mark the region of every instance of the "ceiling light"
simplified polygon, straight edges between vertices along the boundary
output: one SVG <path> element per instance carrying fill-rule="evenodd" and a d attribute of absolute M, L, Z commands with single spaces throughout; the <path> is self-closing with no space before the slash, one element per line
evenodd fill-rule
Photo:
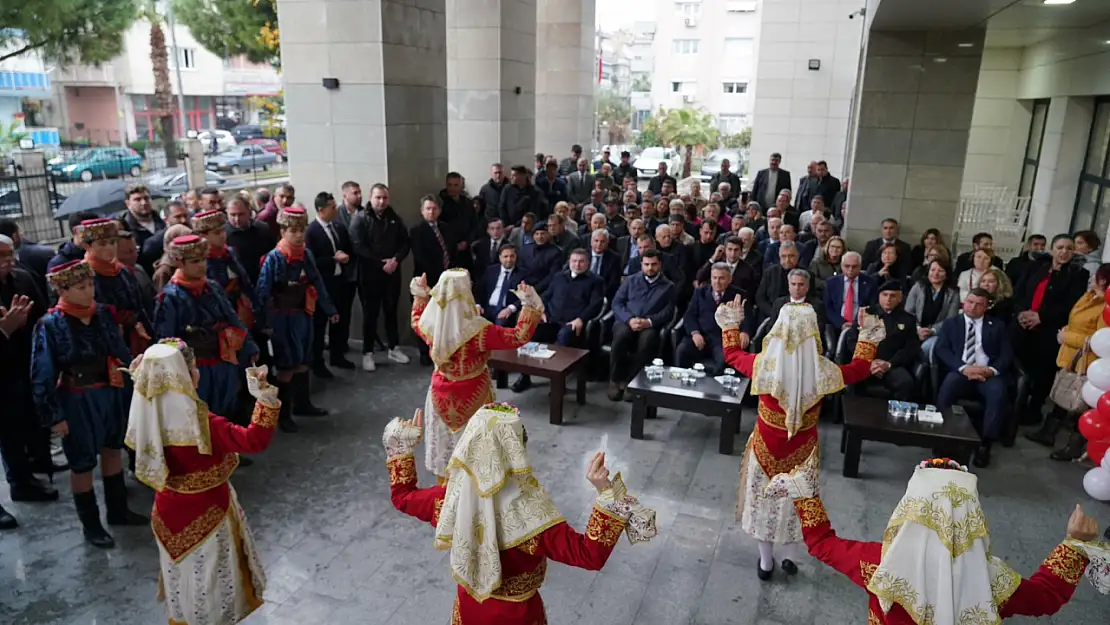
<path fill-rule="evenodd" d="M 958 43 L 958 47 L 963 48 L 970 48 L 974 47 L 974 44 L 969 42 Z"/>
<path fill-rule="evenodd" d="M 934 62 L 939 63 L 946 63 L 948 59 L 945 57 L 938 57 L 933 59 Z"/>
<path fill-rule="evenodd" d="M 1043 0 L 1043 5 L 1068 5 L 1073 3 L 1077 0 Z"/>

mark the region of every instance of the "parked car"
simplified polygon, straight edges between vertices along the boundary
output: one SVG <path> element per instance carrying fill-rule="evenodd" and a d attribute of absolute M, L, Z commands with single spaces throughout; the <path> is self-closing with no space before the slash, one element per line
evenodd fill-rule
<path fill-rule="evenodd" d="M 91 181 L 95 178 L 119 177 L 125 175 L 139 177 L 142 173 L 142 157 L 135 149 L 115 147 L 95 147 L 82 150 L 73 155 L 56 157 L 48 161 L 48 169 L 53 176 L 63 180 L 72 180 Z"/>
<path fill-rule="evenodd" d="M 266 151 L 274 154 L 277 158 L 276 163 L 283 163 L 287 157 L 286 149 L 282 142 L 272 138 L 264 137 L 262 138 L 252 138 L 244 140 L 242 144 L 252 144 L 260 146 Z"/>
<path fill-rule="evenodd" d="M 672 176 L 678 177 L 681 167 L 681 158 L 677 151 L 671 148 L 657 147 L 648 147 L 643 150 L 633 163 L 639 179 L 648 179 L 654 177 L 658 172 L 658 166 L 660 162 L 666 162 L 668 166 L 668 173 Z"/>
<path fill-rule="evenodd" d="M 254 124 L 240 124 L 232 128 L 230 132 L 235 139 L 240 142 L 251 138 L 260 138 L 264 136 L 261 126 Z"/>
<path fill-rule="evenodd" d="M 266 151 L 261 146 L 253 144 L 248 144 L 240 146 L 236 146 L 206 159 L 206 169 L 214 171 L 225 171 L 233 175 L 239 174 L 246 171 L 265 170 L 271 165 L 277 163 L 277 155 Z"/>
<path fill-rule="evenodd" d="M 200 141 L 206 152 L 211 150 L 211 146 L 212 134 L 215 133 L 217 145 L 216 153 L 235 146 L 239 143 L 229 131 L 217 129 L 215 130 L 207 130 L 199 132 L 196 138 Z"/>
<path fill-rule="evenodd" d="M 701 181 L 706 182 L 719 173 L 721 161 L 727 158 L 730 162 L 730 171 L 739 175 L 743 172 L 743 163 L 741 155 L 737 150 L 713 150 L 704 160 L 699 176 Z"/>
<path fill-rule="evenodd" d="M 156 172 L 146 178 L 147 187 L 154 191 L 158 191 L 167 196 L 171 197 L 186 193 L 190 188 L 186 174 L 181 168 L 170 168 Z M 229 185 L 232 181 L 213 171 L 206 170 L 204 186 L 220 188 Z"/>

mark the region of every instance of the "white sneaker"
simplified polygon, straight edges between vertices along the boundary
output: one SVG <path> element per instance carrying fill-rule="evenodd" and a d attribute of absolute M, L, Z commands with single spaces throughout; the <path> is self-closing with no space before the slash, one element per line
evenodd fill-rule
<path fill-rule="evenodd" d="M 389 350 L 387 354 L 388 359 L 399 364 L 408 364 L 410 361 L 409 357 L 401 351 L 400 347 L 395 347 Z"/>
<path fill-rule="evenodd" d="M 372 372 L 376 370 L 376 365 L 372 353 L 364 353 L 362 359 L 362 369 L 367 372 Z"/>

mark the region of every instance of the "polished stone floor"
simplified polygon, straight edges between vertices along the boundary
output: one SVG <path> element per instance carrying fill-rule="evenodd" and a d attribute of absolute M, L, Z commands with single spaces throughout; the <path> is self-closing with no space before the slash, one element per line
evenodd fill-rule
<path fill-rule="evenodd" d="M 502 390 L 501 399 L 515 400 L 524 410 L 536 472 L 572 525 L 582 528 L 592 503 L 591 488 L 583 476 L 586 455 L 606 444 L 612 468 L 622 469 L 632 490 L 659 512 L 660 537 L 648 545 L 632 547 L 622 541 L 603 572 L 593 573 L 552 563 L 543 593 L 552 625 L 726 625 L 863 624 L 867 619 L 865 593 L 832 570 L 804 555 L 797 578 L 761 583 L 755 578 L 756 547 L 737 527 L 733 514 L 741 439 L 732 457 L 717 454 L 717 420 L 661 409 L 659 420 L 647 422 L 647 440 L 631 441 L 628 435 L 630 405 L 608 403 L 600 385 L 592 385 L 589 400 L 562 428 L 547 424 L 545 385 L 518 396 Z M 409 415 L 424 399 L 429 369 L 383 365 L 375 374 L 349 373 L 318 391 L 318 403 L 333 410 L 333 417 L 303 421 L 301 434 L 279 436 L 254 467 L 238 471 L 233 480 L 260 545 L 269 578 L 265 605 L 245 622 L 251 625 L 447 625 L 455 592 L 442 553 L 432 549 L 432 529 L 391 509 L 380 438 L 383 425 L 394 415 Z M 105 552 L 85 545 L 64 484 L 62 502 L 54 504 L 8 504 L 6 489 L 0 488 L 0 500 L 20 518 L 21 529 L 0 534 L 0 624 L 149 625 L 166 622 L 155 598 L 158 555 L 148 528 L 114 530 L 119 547 Z M 1051 462 L 1043 450 L 1023 441 L 1014 449 L 998 451 L 995 465 L 981 472 L 980 492 L 991 525 L 994 551 L 1023 573 L 1030 573 L 1063 536 L 1071 508 L 1080 500 L 1104 524 L 1110 521 L 1110 507 L 1090 502 L 1081 489 L 1082 467 Z M 837 430 L 822 425 L 825 471 L 823 495 L 841 536 L 877 540 L 922 450 L 866 443 L 859 480 L 841 478 Z M 1047 622 L 1057 625 L 1110 623 L 1110 605 L 1084 582 L 1072 603 Z M 135 508 L 147 508 L 153 498 L 144 488 L 133 486 Z M 750 433 L 754 412 L 747 411 L 742 429 Z"/>

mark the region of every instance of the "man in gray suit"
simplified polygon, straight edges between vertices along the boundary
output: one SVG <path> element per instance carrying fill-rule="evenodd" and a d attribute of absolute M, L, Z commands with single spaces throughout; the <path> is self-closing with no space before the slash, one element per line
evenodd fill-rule
<path fill-rule="evenodd" d="M 594 187 L 594 176 L 588 172 L 589 162 L 584 158 L 579 158 L 577 162 L 577 170 L 567 177 L 568 191 L 568 198 L 575 207 L 590 201 L 591 193 Z"/>

